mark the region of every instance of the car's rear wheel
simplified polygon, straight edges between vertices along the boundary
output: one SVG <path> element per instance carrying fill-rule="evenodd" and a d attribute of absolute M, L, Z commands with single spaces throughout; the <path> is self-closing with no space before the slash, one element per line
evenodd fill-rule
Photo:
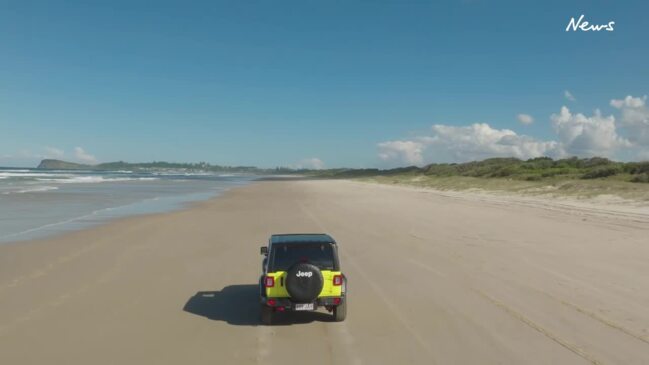
<path fill-rule="evenodd" d="M 346 316 L 346 297 L 341 303 L 333 308 L 333 313 L 334 321 L 339 322 L 341 322 L 345 320 Z"/>
<path fill-rule="evenodd" d="M 261 307 L 261 318 L 262 324 L 267 325 L 272 325 L 273 323 L 274 312 L 272 308 L 266 305 L 262 304 Z"/>

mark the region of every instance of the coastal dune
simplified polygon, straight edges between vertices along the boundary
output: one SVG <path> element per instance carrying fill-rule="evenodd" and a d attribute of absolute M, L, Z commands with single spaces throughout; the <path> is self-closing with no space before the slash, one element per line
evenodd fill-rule
<path fill-rule="evenodd" d="M 41 240 L 0 245 L 0 364 L 193 364 L 198 363 L 239 364 L 335 363 L 352 364 L 396 363 L 445 364 L 647 364 L 649 358 L 649 214 L 625 214 L 542 202 L 522 204 L 504 199 L 480 199 L 408 188 L 344 181 L 263 181 L 230 190 L 221 196 L 181 211 L 120 219 L 98 227 Z M 257 284 L 261 263 L 259 249 L 271 233 L 328 232 L 339 241 L 342 267 L 349 280 L 349 304 L 346 322 L 332 323 L 327 313 L 301 313 L 283 316 L 275 327 L 261 326 L 258 316 Z"/>

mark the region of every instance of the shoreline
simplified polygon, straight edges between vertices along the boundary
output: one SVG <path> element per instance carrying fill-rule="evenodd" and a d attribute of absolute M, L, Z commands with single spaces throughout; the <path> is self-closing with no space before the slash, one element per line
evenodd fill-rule
<path fill-rule="evenodd" d="M 446 190 L 403 184 L 392 184 L 380 182 L 351 179 L 335 179 L 334 181 L 353 184 L 365 184 L 383 188 L 432 194 L 444 198 L 455 199 L 499 205 L 516 205 L 536 209 L 542 209 L 550 211 L 559 211 L 563 213 L 629 221 L 637 223 L 649 223 L 649 205 L 645 204 L 639 206 L 633 205 L 634 201 L 621 199 L 622 204 L 608 200 L 603 200 L 596 198 L 587 198 L 577 199 L 569 197 L 549 196 L 533 196 L 478 189 L 456 190 Z M 241 185 L 226 188 L 205 199 L 181 202 L 174 208 L 168 210 L 129 214 L 105 219 L 79 228 L 54 232 L 42 236 L 6 241 L 0 241 L 0 247 L 33 242 L 64 239 L 67 235 L 72 235 L 112 225 L 124 224 L 131 220 L 145 219 L 193 210 L 221 198 L 232 191 L 265 182 L 326 181 L 330 180 L 313 178 L 305 179 L 291 177 L 287 178 L 262 178 L 249 181 Z"/>
<path fill-rule="evenodd" d="M 135 221 L 139 219 L 146 219 L 178 213 L 196 208 L 213 200 L 218 199 L 229 192 L 234 189 L 239 189 L 254 184 L 255 180 L 240 186 L 230 187 L 218 192 L 213 193 L 209 198 L 198 200 L 192 200 L 178 203 L 177 207 L 167 210 L 146 212 L 123 215 L 115 217 L 106 218 L 94 223 L 79 228 L 54 232 L 41 236 L 9 241 L 0 241 L 0 247 L 21 244 L 27 244 L 35 242 L 64 239 L 67 236 L 71 236 L 85 232 L 104 228 L 107 226 L 126 224 L 130 221 Z"/>
<path fill-rule="evenodd" d="M 175 211 L 186 209 L 194 203 L 205 201 L 216 198 L 231 189 L 249 184 L 256 180 L 242 180 L 233 185 L 218 186 L 193 192 L 189 191 L 175 194 L 168 194 L 162 193 L 157 196 L 142 198 L 116 205 L 95 206 L 93 210 L 79 211 L 76 216 L 69 216 L 61 215 L 58 220 L 53 219 L 39 223 L 42 225 L 28 226 L 19 231 L 10 231 L 0 237 L 0 246 L 37 239 L 44 239 L 103 225 L 124 218 Z M 47 208 L 53 210 L 58 209 L 57 204 L 63 204 L 65 201 L 58 201 Z M 37 195 L 33 198 L 44 200 L 49 197 Z"/>

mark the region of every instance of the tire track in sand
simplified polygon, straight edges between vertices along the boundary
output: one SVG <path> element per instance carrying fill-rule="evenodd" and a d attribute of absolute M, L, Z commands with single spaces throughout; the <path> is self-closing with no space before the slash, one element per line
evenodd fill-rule
<path fill-rule="evenodd" d="M 345 261 L 349 264 L 359 273 L 363 280 L 367 282 L 369 286 L 384 303 L 401 324 L 412 336 L 425 352 L 431 355 L 430 359 L 432 359 L 432 351 L 423 337 L 410 326 L 406 318 L 402 315 L 397 306 L 383 294 L 381 289 L 374 281 L 370 280 L 370 277 L 353 258 L 346 254 L 339 254 L 344 257 Z M 353 350 L 354 338 L 345 322 L 340 323 L 342 329 L 338 331 L 341 337 L 343 346 L 346 352 L 348 361 L 353 364 L 363 364 L 362 360 Z M 325 226 L 302 202 L 296 201 L 300 208 L 323 232 L 327 231 Z M 431 364 L 436 363 L 432 360 Z"/>

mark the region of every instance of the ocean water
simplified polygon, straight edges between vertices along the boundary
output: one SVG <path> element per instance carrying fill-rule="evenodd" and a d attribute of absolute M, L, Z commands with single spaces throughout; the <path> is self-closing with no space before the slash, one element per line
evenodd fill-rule
<path fill-rule="evenodd" d="M 207 199 L 215 196 L 230 188 L 247 184 L 257 177 L 246 175 L 210 173 L 189 173 L 176 171 L 160 172 L 102 171 L 68 171 L 4 168 L 0 167 L 0 243 L 39 238 L 72 230 L 76 230 L 99 224 L 114 218 L 134 215 L 169 211 L 181 208 L 188 203 Z"/>

